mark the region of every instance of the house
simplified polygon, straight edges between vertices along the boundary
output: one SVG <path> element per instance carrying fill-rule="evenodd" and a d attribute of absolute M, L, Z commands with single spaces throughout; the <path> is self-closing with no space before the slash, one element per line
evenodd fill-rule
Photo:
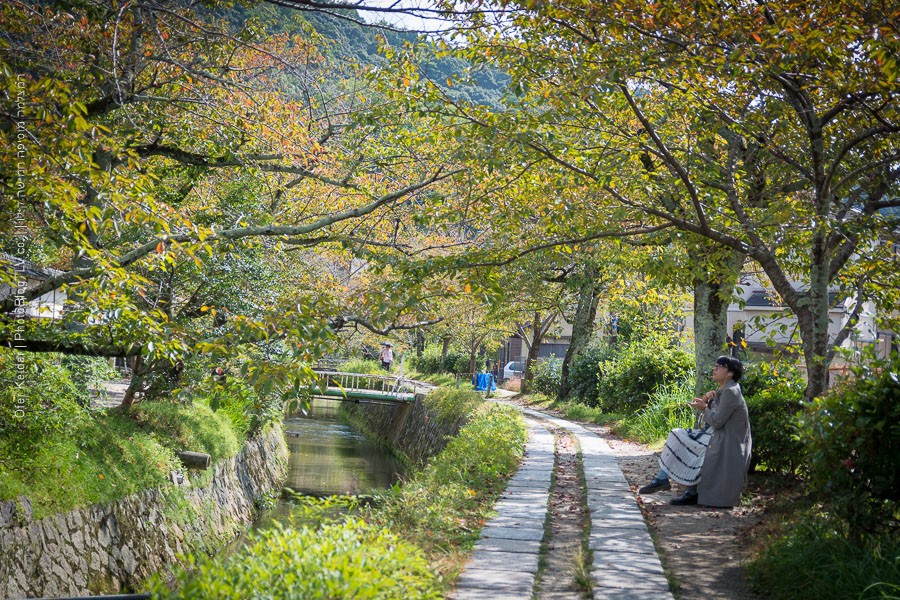
<path fill-rule="evenodd" d="M 17 288 L 5 283 L 0 283 L 0 302 L 18 293 L 18 289 L 26 290 L 34 288 L 50 278 L 61 274 L 62 272 L 55 269 L 39 267 L 31 261 L 15 257 L 4 253 L 0 253 L 0 269 L 13 272 L 13 279 L 17 281 Z M 61 319 L 67 298 L 65 292 L 59 289 L 55 289 L 40 296 L 24 304 L 24 313 L 18 311 L 16 316 L 20 315 L 29 318 L 40 318 Z"/>
<path fill-rule="evenodd" d="M 572 325 L 559 318 L 544 338 L 538 352 L 538 359 L 545 359 L 554 356 L 560 359 L 564 357 L 571 341 Z M 497 353 L 497 363 L 501 367 L 509 362 L 515 361 L 525 363 L 529 350 L 527 342 L 518 334 L 514 334 L 506 340 Z"/>
<path fill-rule="evenodd" d="M 771 354 L 774 349 L 801 343 L 796 319 L 776 295 L 753 278 L 744 278 L 735 290 L 736 301 L 729 304 L 727 318 L 727 330 L 738 355 L 745 349 L 751 353 Z M 891 352 L 900 350 L 900 333 L 878 327 L 874 303 L 868 302 L 862 308 L 858 322 L 850 336 L 840 346 L 858 353 L 870 346 L 880 358 L 888 357 Z M 853 311 L 853 299 L 839 301 L 837 292 L 830 292 L 829 339 L 833 342 Z M 838 355 L 829 367 L 833 375 L 840 376 L 846 374 L 849 364 Z M 686 312 L 685 329 L 693 331 L 693 312 L 690 308 Z M 831 377 L 833 383 L 837 377 Z"/>

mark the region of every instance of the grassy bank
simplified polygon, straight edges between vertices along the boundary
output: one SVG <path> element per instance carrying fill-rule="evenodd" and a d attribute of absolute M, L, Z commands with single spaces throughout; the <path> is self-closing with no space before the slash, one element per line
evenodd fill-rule
<path fill-rule="evenodd" d="M 133 407 L 131 411 L 86 411 L 70 414 L 65 426 L 28 437 L 3 436 L 0 440 L 0 500 L 11 500 L 23 495 L 31 502 L 35 519 L 93 504 L 108 502 L 142 490 L 162 486 L 169 482 L 172 471 L 181 470 L 176 451 L 187 450 L 209 453 L 215 461 L 235 455 L 240 449 L 242 440 L 229 419 L 221 413 L 215 413 L 203 404 L 187 405 L 164 402 L 144 402 Z"/>
<path fill-rule="evenodd" d="M 445 449 L 409 480 L 383 493 L 371 506 L 359 507 L 351 501 L 351 515 L 336 515 L 334 506 L 342 500 L 308 501 L 301 528 L 271 529 L 260 533 L 254 542 L 223 561 L 200 558 L 191 570 L 180 571 L 176 576 L 177 591 L 171 592 L 159 581 L 152 588 L 166 598 L 226 598 L 250 596 L 249 591 L 265 588 L 268 597 L 301 597 L 309 600 L 332 598 L 442 598 L 458 571 L 491 507 L 522 458 L 527 432 L 520 414 L 510 407 L 478 402 L 458 436 L 449 441 Z M 459 397 L 444 404 L 471 408 L 473 404 Z"/>

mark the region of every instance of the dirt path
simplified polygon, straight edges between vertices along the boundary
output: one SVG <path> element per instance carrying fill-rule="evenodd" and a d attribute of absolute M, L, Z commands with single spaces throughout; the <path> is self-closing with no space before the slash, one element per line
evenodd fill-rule
<path fill-rule="evenodd" d="M 647 520 L 677 599 L 705 598 L 743 600 L 755 600 L 762 597 L 752 592 L 747 581 L 744 566 L 752 550 L 747 534 L 763 520 L 765 492 L 752 476 L 746 497 L 750 499 L 746 505 L 728 509 L 669 506 L 669 499 L 681 494 L 683 487 L 674 484 L 672 490 L 637 498 Z M 581 423 L 588 429 L 604 438 L 616 453 L 618 462 L 634 493 L 655 475 L 658 469 L 657 455 L 642 444 L 622 440 L 612 435 L 606 427 Z M 543 411 L 561 418 L 565 418 L 555 411 Z M 557 517 L 553 516 L 554 529 Z M 571 566 L 568 573 L 571 582 Z M 522 404 L 517 398 L 512 401 Z"/>
<path fill-rule="evenodd" d="M 550 536 L 536 596 L 537 600 L 582 600 L 588 596 L 584 587 L 578 583 L 578 575 L 583 572 L 583 555 L 584 533 L 588 518 L 583 490 L 583 483 L 576 439 L 564 430 L 550 426 L 556 438 L 556 459 L 554 484 L 551 492 L 549 509 L 550 515 Z"/>
<path fill-rule="evenodd" d="M 675 483 L 671 491 L 637 497 L 650 526 L 665 569 L 674 577 L 676 598 L 719 598 L 737 600 L 752 600 L 758 598 L 749 588 L 744 569 L 750 550 L 746 534 L 762 520 L 762 507 L 741 506 L 730 509 L 722 509 L 692 506 L 680 507 L 668 505 L 668 500 L 683 493 L 683 488 Z M 658 471 L 657 455 L 640 444 L 624 441 L 615 437 L 604 427 L 584 425 L 605 439 L 617 454 L 618 462 L 626 478 L 634 491 L 649 482 Z"/>

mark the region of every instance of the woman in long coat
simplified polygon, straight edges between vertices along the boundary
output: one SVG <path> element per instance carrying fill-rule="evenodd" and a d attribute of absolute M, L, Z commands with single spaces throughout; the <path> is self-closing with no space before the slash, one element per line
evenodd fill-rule
<path fill-rule="evenodd" d="M 670 433 L 660 458 L 660 473 L 638 493 L 646 494 L 670 488 L 669 477 L 688 487 L 684 495 L 669 502 L 675 505 L 699 504 L 717 507 L 729 507 L 738 504 L 750 461 L 752 441 L 747 408 L 738 383 L 744 368 L 738 359 L 722 355 L 717 360 L 712 373 L 713 380 L 720 386 L 718 390 L 695 399 L 691 406 L 702 411 L 703 429 L 677 429 Z"/>

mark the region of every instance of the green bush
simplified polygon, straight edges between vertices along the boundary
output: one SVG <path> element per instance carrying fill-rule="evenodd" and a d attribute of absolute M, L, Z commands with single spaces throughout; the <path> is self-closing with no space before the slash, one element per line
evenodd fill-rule
<path fill-rule="evenodd" d="M 477 539 L 479 529 L 495 500 L 504 489 L 506 481 L 516 470 L 524 450 L 527 434 L 521 414 L 511 407 L 494 403 L 484 403 L 469 417 L 469 421 L 438 455 L 430 460 L 424 470 L 403 485 L 396 486 L 386 494 L 372 516 L 378 522 L 398 531 L 424 549 L 438 562 L 445 560 L 452 550 Z"/>
<path fill-rule="evenodd" d="M 644 443 L 652 444 L 666 438 L 671 430 L 677 428 L 688 428 L 694 425 L 695 417 L 694 410 L 687 404 L 693 400 L 695 381 L 693 376 L 684 378 L 680 381 L 663 385 L 651 394 L 648 404 L 636 415 L 628 418 L 620 429 L 620 433 Z"/>
<path fill-rule="evenodd" d="M 753 443 L 751 469 L 761 464 L 769 471 L 787 474 L 793 474 L 803 462 L 803 448 L 798 438 L 797 417 L 801 411 L 805 382 L 794 368 L 763 363 L 758 365 L 747 363 L 745 374 L 740 383 L 748 407 Z"/>
<path fill-rule="evenodd" d="M 852 537 L 857 540 L 865 535 L 887 530 L 897 531 L 900 509 L 900 401 L 900 355 L 895 354 L 892 363 L 882 363 L 870 368 L 854 368 L 855 379 L 814 402 L 800 419 L 800 435 L 806 450 L 809 482 L 813 489 L 824 498 L 833 514 L 848 524 Z"/>
<path fill-rule="evenodd" d="M 440 387 L 429 393 L 425 399 L 425 404 L 436 412 L 439 419 L 445 422 L 452 422 L 464 418 L 484 402 L 484 399 L 480 393 L 471 389 L 463 388 Z"/>
<path fill-rule="evenodd" d="M 411 362 L 412 368 L 422 374 L 429 375 L 443 373 L 467 373 L 469 370 L 469 356 L 452 350 L 442 359 L 442 345 L 438 344 L 429 344 L 424 349 L 422 355 L 414 357 Z"/>
<path fill-rule="evenodd" d="M 109 365 L 107 359 L 100 357 L 95 357 L 72 355 L 62 355 L 60 359 L 61 366 L 67 370 L 72 381 L 82 394 L 89 395 L 91 389 L 97 389 L 101 383 L 115 379 L 120 378 L 118 371 Z"/>
<path fill-rule="evenodd" d="M 382 375 L 386 374 L 379 361 L 363 359 L 351 359 L 342 363 L 338 366 L 337 371 L 341 372 L 367 374 Z"/>
<path fill-rule="evenodd" d="M 84 423 L 89 416 L 85 409 L 89 404 L 89 396 L 85 388 L 76 384 L 67 370 L 57 363 L 54 356 L 35 353 L 24 353 L 0 348 L 0 439 L 6 439 L 10 447 L 20 460 L 27 460 L 31 454 L 31 448 L 42 443 L 46 437 L 56 435 Z"/>
<path fill-rule="evenodd" d="M 597 403 L 603 410 L 611 412 L 635 412 L 646 406 L 651 394 L 663 385 L 683 379 L 693 373 L 695 360 L 692 354 L 681 348 L 673 345 L 671 339 L 660 335 L 646 337 L 629 345 L 617 356 L 598 363 Z"/>
<path fill-rule="evenodd" d="M 886 536 L 872 540 L 864 547 L 851 543 L 846 537 L 846 533 L 825 520 L 803 521 L 792 528 L 786 535 L 767 547 L 748 567 L 752 585 L 766 598 L 789 600 L 803 599 L 830 600 L 892 598 L 900 597 L 900 543 L 895 536 Z"/>
<path fill-rule="evenodd" d="M 440 582 L 419 550 L 387 530 L 370 525 L 359 519 L 349 518 L 342 522 L 326 524 L 318 528 L 287 529 L 276 527 L 263 531 L 254 542 L 223 561 L 204 559 L 175 574 L 176 591 L 170 591 L 160 577 L 151 583 L 151 590 L 155 598 L 199 598 L 218 599 L 247 598 L 294 598 L 307 600 L 344 598 L 415 599 L 438 599 L 442 597 Z"/>
<path fill-rule="evenodd" d="M 569 382 L 571 389 L 570 399 L 578 401 L 589 406 L 597 406 L 598 364 L 613 358 L 616 354 L 616 349 L 602 342 L 596 341 L 588 345 L 584 350 L 574 355 L 570 364 L 569 375 Z"/>
<path fill-rule="evenodd" d="M 547 359 L 538 361 L 534 366 L 534 372 L 531 391 L 540 393 L 555 397 L 558 395 L 561 375 L 562 360 L 555 357 L 551 357 Z"/>

